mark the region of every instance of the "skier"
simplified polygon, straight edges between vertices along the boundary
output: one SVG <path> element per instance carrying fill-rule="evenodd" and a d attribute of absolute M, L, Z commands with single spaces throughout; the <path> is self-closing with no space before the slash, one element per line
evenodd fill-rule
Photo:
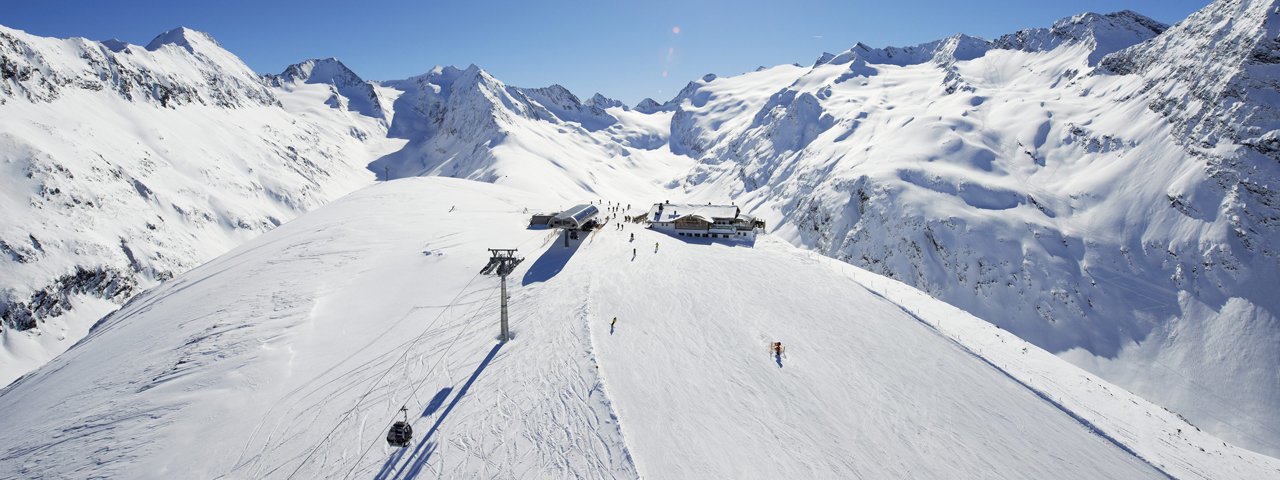
<path fill-rule="evenodd" d="M 785 350 L 780 341 L 776 341 L 771 344 L 770 351 L 774 354 L 775 358 L 780 359 L 783 354 Z"/>
<path fill-rule="evenodd" d="M 655 253 L 659 252 L 658 251 L 659 243 L 657 242 L 655 242 Z"/>
<path fill-rule="evenodd" d="M 630 235 L 630 241 L 633 242 L 634 242 L 634 233 L 633 231 Z"/>

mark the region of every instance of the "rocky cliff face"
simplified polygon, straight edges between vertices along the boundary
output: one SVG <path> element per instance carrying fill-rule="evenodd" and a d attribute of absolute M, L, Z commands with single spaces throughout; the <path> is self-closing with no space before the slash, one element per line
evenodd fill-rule
<path fill-rule="evenodd" d="M 1160 36 L 1103 58 L 1099 74 L 1132 75 L 1142 80 L 1131 96 L 1173 124 L 1176 138 L 1230 198 L 1219 207 L 1231 218 L 1230 226 L 1235 238 L 1245 250 L 1271 260 L 1280 259 L 1280 195 L 1274 187 L 1280 171 L 1280 106 L 1277 102 L 1280 85 L 1280 5 L 1272 1 L 1217 1 Z"/>

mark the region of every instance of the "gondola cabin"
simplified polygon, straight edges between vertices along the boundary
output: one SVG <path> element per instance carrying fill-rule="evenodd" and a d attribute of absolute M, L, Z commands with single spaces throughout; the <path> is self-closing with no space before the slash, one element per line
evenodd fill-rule
<path fill-rule="evenodd" d="M 407 420 L 407 409 L 402 407 L 401 411 L 405 414 L 404 420 L 396 421 L 389 430 L 387 436 L 387 441 L 392 447 L 401 448 L 406 446 L 411 442 L 413 433 L 412 427 Z"/>

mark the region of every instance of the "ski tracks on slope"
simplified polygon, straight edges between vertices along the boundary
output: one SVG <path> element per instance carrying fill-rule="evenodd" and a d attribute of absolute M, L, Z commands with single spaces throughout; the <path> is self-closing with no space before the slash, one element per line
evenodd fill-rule
<path fill-rule="evenodd" d="M 511 307 L 513 340 L 495 347 L 491 333 L 496 331 L 496 308 L 477 319 L 476 331 L 450 360 L 441 382 L 450 389 L 435 410 L 414 421 L 416 439 L 408 452 L 386 451 L 372 456 L 356 468 L 354 478 L 376 477 L 389 479 L 450 477 L 618 479 L 639 478 L 610 401 L 605 392 L 591 334 L 590 288 L 579 281 L 556 281 L 571 278 L 566 271 L 548 282 L 512 290 Z"/>
<path fill-rule="evenodd" d="M 488 476 L 531 478 L 617 479 L 638 477 L 611 403 L 605 392 L 590 330 L 592 314 L 588 305 L 591 287 L 573 288 L 576 282 L 557 282 L 553 280 L 545 284 L 518 290 L 512 301 L 514 338 L 508 347 L 510 356 L 502 374 L 512 380 L 490 383 L 498 390 L 489 398 L 476 397 L 476 407 L 463 418 L 448 420 L 462 430 L 449 445 L 442 445 L 438 450 L 443 471 L 451 471 L 469 457 L 497 468 L 483 472 Z M 477 405 L 486 401 L 492 402 L 488 407 Z"/>
<path fill-rule="evenodd" d="M 583 373 L 582 378 L 591 382 L 589 399 L 585 399 L 588 406 L 592 407 L 596 414 L 596 419 L 606 419 L 601 427 L 612 426 L 610 433 L 616 437 L 616 448 L 610 451 L 611 456 L 621 458 L 636 477 L 639 478 L 630 450 L 627 446 L 619 418 L 607 393 L 604 373 L 600 367 L 600 360 L 596 354 L 598 350 L 592 330 L 593 320 L 599 318 L 591 312 L 590 303 L 592 282 L 588 281 L 582 296 L 583 302 L 579 307 L 575 315 L 578 321 L 581 338 L 585 339 L 587 365 L 582 365 Z M 603 443 L 607 441 L 598 428 L 597 433 Z"/>

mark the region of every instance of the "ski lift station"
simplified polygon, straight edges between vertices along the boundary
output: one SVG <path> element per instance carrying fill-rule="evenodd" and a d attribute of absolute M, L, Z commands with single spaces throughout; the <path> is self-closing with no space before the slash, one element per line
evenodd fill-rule
<path fill-rule="evenodd" d="M 590 228 L 595 222 L 595 218 L 599 213 L 599 209 L 595 205 L 587 204 L 580 204 L 557 214 L 549 220 L 548 225 L 553 228 L 572 230 L 580 230 Z"/>
<path fill-rule="evenodd" d="M 654 204 L 648 213 L 646 219 L 652 229 L 676 236 L 754 241 L 756 234 L 766 228 L 763 221 L 741 212 L 740 208 L 734 205 L 719 205 L 709 204 L 701 205 L 664 202 Z"/>

